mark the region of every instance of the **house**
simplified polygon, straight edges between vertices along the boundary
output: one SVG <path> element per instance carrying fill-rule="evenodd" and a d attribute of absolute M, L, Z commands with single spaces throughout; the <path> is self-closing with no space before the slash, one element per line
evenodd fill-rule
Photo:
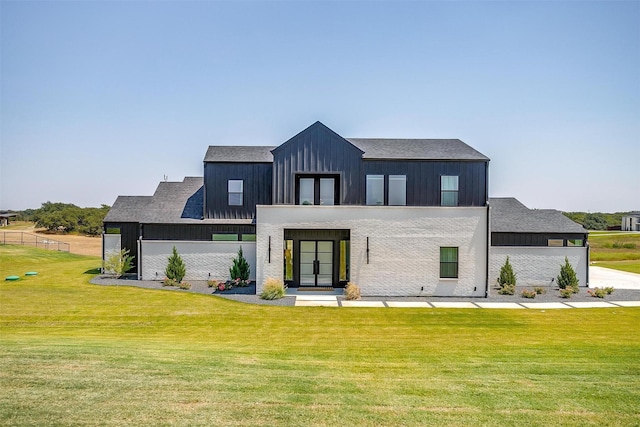
<path fill-rule="evenodd" d="M 236 252 L 241 247 L 251 267 L 251 279 L 256 281 L 258 294 L 267 277 L 280 278 L 290 287 L 344 287 L 348 281 L 357 282 L 364 295 L 407 296 L 450 296 L 485 297 L 493 283 L 494 268 L 509 253 L 515 258 L 528 251 L 553 252 L 545 258 L 549 263 L 548 271 L 560 269 L 556 259 L 570 253 L 578 266 L 588 265 L 587 232 L 577 233 L 576 224 L 557 221 L 549 235 L 562 239 L 562 246 L 549 237 L 545 246 L 506 244 L 536 233 L 547 233 L 540 226 L 542 211 L 531 211 L 520 205 L 517 218 L 510 215 L 504 222 L 535 222 L 539 228 L 497 229 L 495 239 L 491 227 L 504 210 L 491 214 L 488 192 L 488 158 L 458 139 L 378 139 L 344 138 L 321 123 L 317 122 L 278 146 L 210 146 L 204 158 L 204 177 L 187 177 L 181 182 L 161 182 L 153 196 L 119 196 L 104 221 L 103 255 L 126 247 L 136 259 L 135 271 L 142 280 L 161 280 L 170 254 L 174 245 L 185 261 L 188 280 L 225 279 Z M 548 281 L 549 272 L 543 278 L 531 273 L 533 282 Z"/>
<path fill-rule="evenodd" d="M 17 216 L 19 214 L 8 211 L 4 211 L 0 212 L 0 227 L 5 227 L 9 225 L 10 223 L 10 219 Z"/>
<path fill-rule="evenodd" d="M 622 217 L 622 221 L 621 230 L 624 231 L 640 231 L 640 211 L 635 211 L 628 214 Z"/>

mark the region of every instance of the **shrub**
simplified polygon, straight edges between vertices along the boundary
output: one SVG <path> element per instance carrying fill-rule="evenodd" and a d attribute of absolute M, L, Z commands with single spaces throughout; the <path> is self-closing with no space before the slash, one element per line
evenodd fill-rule
<path fill-rule="evenodd" d="M 179 283 L 178 287 L 181 289 L 187 290 L 191 288 L 191 284 L 188 282 L 184 281 Z"/>
<path fill-rule="evenodd" d="M 534 289 L 535 293 L 539 295 L 544 294 L 546 293 L 546 289 L 542 287 L 535 287 Z"/>
<path fill-rule="evenodd" d="M 587 290 L 587 293 L 593 297 L 602 298 L 604 298 L 606 294 L 605 290 L 597 287 L 595 289 L 591 290 Z"/>
<path fill-rule="evenodd" d="M 505 284 L 498 290 L 498 294 L 503 295 L 514 295 L 515 293 L 515 285 L 511 284 Z"/>
<path fill-rule="evenodd" d="M 348 282 L 348 283 L 344 290 L 345 299 L 348 300 L 360 300 L 361 298 L 361 291 L 359 286 L 352 282 Z"/>
<path fill-rule="evenodd" d="M 267 278 L 264 284 L 262 292 L 260 296 L 261 299 L 270 300 L 280 299 L 285 296 L 286 286 L 280 280 L 272 278 Z"/>
<path fill-rule="evenodd" d="M 559 290 L 561 298 L 567 298 L 565 299 L 571 298 L 571 297 L 574 293 L 573 289 L 572 288 L 568 288 L 566 289 L 561 289 Z"/>
<path fill-rule="evenodd" d="M 536 297 L 537 293 L 534 289 L 534 291 L 529 291 L 531 290 L 524 289 L 521 294 L 523 296 L 521 297 L 532 299 Z"/>
<path fill-rule="evenodd" d="M 245 281 L 249 279 L 250 270 L 250 266 L 246 259 L 244 258 L 242 248 L 241 246 L 238 251 L 237 256 L 233 261 L 233 264 L 229 271 L 230 272 L 230 276 L 231 280 L 238 279 Z"/>
<path fill-rule="evenodd" d="M 501 268 L 499 277 L 498 278 L 498 283 L 501 288 L 504 288 L 505 285 L 512 285 L 515 287 L 517 279 L 512 267 L 509 261 L 509 257 L 507 256 L 505 263 Z"/>
<path fill-rule="evenodd" d="M 607 295 L 609 295 L 613 293 L 615 289 L 612 287 L 605 287 L 604 290 L 605 291 Z"/>
<path fill-rule="evenodd" d="M 168 278 L 164 278 L 162 282 L 162 285 L 165 286 L 177 286 L 178 284 L 178 282 L 176 280 Z"/>
<path fill-rule="evenodd" d="M 175 281 L 180 284 L 186 273 L 185 265 L 182 259 L 178 253 L 175 246 L 174 246 L 172 250 L 172 255 L 168 259 L 168 264 L 166 268 L 165 273 L 166 277 Z"/>
<path fill-rule="evenodd" d="M 134 257 L 129 255 L 129 249 L 121 249 L 119 252 L 113 253 L 107 257 L 107 258 L 103 263 L 103 268 L 106 273 L 113 274 L 117 279 L 123 275 L 133 267 L 133 261 Z"/>
<path fill-rule="evenodd" d="M 208 288 L 209 287 L 217 287 L 220 282 L 220 281 L 213 279 L 211 279 L 207 281 Z"/>
<path fill-rule="evenodd" d="M 569 262 L 567 257 L 565 257 L 565 264 L 561 266 L 560 274 L 557 278 L 557 282 L 560 289 L 571 289 L 574 293 L 578 293 L 578 289 L 579 281 L 573 268 Z"/>

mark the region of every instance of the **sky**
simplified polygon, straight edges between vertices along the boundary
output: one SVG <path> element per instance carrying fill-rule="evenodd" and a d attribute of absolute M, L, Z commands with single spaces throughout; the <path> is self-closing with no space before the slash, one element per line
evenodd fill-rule
<path fill-rule="evenodd" d="M 279 145 L 319 119 L 344 138 L 459 138 L 490 158 L 490 197 L 515 197 L 529 207 L 570 211 L 610 212 L 640 210 L 640 1 L 237 1 L 0 1 L 0 209 L 36 208 L 47 201 L 89 206 L 112 205 L 118 195 L 152 195 L 160 180 L 181 181 L 186 176 L 203 176 L 203 158 L 209 145 Z"/>

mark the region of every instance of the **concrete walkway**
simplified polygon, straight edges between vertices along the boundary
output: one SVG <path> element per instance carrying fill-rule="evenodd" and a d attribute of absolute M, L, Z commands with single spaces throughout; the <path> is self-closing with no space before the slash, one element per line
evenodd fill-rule
<path fill-rule="evenodd" d="M 333 307 L 379 307 L 402 308 L 449 308 L 472 309 L 482 308 L 489 309 L 557 309 L 586 308 L 640 307 L 640 301 L 601 301 L 601 300 L 574 302 L 570 301 L 564 302 L 476 302 L 454 301 L 431 302 L 423 301 L 399 301 L 365 300 L 351 301 L 340 299 L 335 295 L 320 295 L 316 294 L 304 295 L 294 295 L 295 299 L 295 306 L 308 307 L 312 306 Z"/>
<path fill-rule="evenodd" d="M 594 266 L 589 266 L 589 287 L 593 288 L 597 287 L 601 288 L 606 287 L 613 287 L 617 289 L 627 289 L 640 290 L 640 274 L 631 273 L 612 269 Z"/>

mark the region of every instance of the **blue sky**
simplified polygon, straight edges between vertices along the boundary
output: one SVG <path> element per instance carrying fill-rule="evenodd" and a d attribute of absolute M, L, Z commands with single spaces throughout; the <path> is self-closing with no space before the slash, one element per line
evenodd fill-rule
<path fill-rule="evenodd" d="M 117 195 L 151 195 L 165 174 L 172 180 L 202 175 L 202 161 L 208 145 L 279 145 L 318 119 L 344 137 L 460 138 L 490 158 L 490 196 L 515 196 L 531 208 L 614 212 L 640 209 L 640 1 L 439 2 L 325 1 L 318 2 L 110 1 L 1 1 L 1 38 L 0 209 L 34 208 L 49 200 L 92 206 L 113 203 Z"/>

